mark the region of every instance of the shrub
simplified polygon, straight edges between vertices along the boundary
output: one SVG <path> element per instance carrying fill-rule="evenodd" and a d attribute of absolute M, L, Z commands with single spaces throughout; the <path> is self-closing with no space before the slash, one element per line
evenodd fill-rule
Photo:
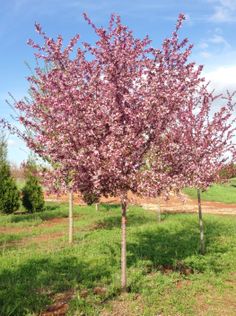
<path fill-rule="evenodd" d="M 22 203 L 28 212 L 32 213 L 42 211 L 44 207 L 44 198 L 42 188 L 36 176 L 30 175 L 29 175 L 25 185 L 22 190 Z"/>
<path fill-rule="evenodd" d="M 0 212 L 5 212 L 3 213 L 9 214 L 14 212 L 19 209 L 20 203 L 20 194 L 18 190 L 14 179 L 11 177 L 10 168 L 6 158 L 7 154 L 7 147 L 5 139 L 2 136 L 0 139 Z"/>
<path fill-rule="evenodd" d="M 3 212 L 7 214 L 10 214 L 18 210 L 18 209 L 20 205 L 20 194 L 18 190 L 14 180 L 11 176 L 7 178 L 2 181 L 1 179 L 0 188 L 0 212 Z"/>

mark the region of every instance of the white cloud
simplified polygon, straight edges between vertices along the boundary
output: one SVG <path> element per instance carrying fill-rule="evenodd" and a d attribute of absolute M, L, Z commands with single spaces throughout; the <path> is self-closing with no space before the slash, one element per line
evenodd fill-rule
<path fill-rule="evenodd" d="M 215 22 L 236 22 L 236 0 L 209 0 L 208 2 L 214 3 L 214 9 L 213 7 L 214 12 L 213 13 L 210 17 L 210 21 Z"/>
<path fill-rule="evenodd" d="M 215 11 L 213 15 L 211 16 L 210 20 L 214 21 L 215 22 L 228 22 L 232 21 L 232 14 L 229 9 L 220 6 L 216 6 L 218 7 L 215 7 Z"/>
<path fill-rule="evenodd" d="M 205 72 L 204 75 L 206 79 L 211 81 L 211 88 L 215 89 L 218 92 L 223 92 L 227 90 L 232 91 L 236 90 L 236 65 L 231 65 L 233 66 L 220 66 L 209 72 Z"/>
<path fill-rule="evenodd" d="M 223 36 L 218 34 L 214 34 L 212 38 L 209 39 L 209 42 L 215 44 L 223 44 L 224 46 L 229 48 L 230 47 L 231 47 L 229 43 L 227 41 Z"/>
<path fill-rule="evenodd" d="M 221 30 L 217 29 L 215 29 L 214 33 L 207 39 L 202 40 L 198 45 L 197 47 L 199 50 L 199 55 L 205 59 L 209 58 L 214 56 L 214 54 L 218 54 L 220 53 L 225 55 L 225 53 L 230 51 L 231 50 L 231 46 L 227 40 L 220 34 L 218 33 L 221 33 Z"/>
<path fill-rule="evenodd" d="M 236 9 L 236 0 L 219 0 L 220 4 L 225 7 L 230 8 L 228 9 L 232 8 Z"/>
<path fill-rule="evenodd" d="M 202 73 L 205 76 L 206 80 L 210 81 L 210 85 L 209 88 L 215 90 L 215 95 L 222 93 L 224 95 L 226 94 L 226 90 L 227 90 L 231 93 L 236 90 L 236 64 L 235 64 L 231 66 L 226 66 L 214 67 L 216 68 L 211 71 Z M 227 101 L 225 100 L 219 99 L 214 102 L 212 110 L 212 114 L 216 111 L 218 111 L 221 107 L 225 105 Z M 236 144 L 236 134 L 234 137 L 234 141 Z M 236 112 L 233 113 L 233 114 L 235 118 Z M 236 123 L 234 123 L 234 127 L 236 127 Z"/>
<path fill-rule="evenodd" d="M 10 146 L 14 147 L 18 145 L 17 141 L 13 139 L 8 139 L 7 144 L 8 142 L 8 146 Z"/>
<path fill-rule="evenodd" d="M 212 55 L 210 52 L 206 51 L 202 51 L 201 53 L 200 51 L 200 56 L 206 59 L 211 57 Z"/>
<path fill-rule="evenodd" d="M 197 46 L 201 49 L 205 49 L 209 47 L 209 44 L 205 42 L 202 42 Z"/>

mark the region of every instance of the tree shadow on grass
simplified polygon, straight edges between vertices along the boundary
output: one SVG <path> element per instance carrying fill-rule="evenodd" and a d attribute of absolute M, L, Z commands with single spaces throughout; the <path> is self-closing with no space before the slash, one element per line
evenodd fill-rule
<path fill-rule="evenodd" d="M 230 251 L 230 245 L 217 245 L 220 243 L 213 241 L 219 237 L 220 237 L 227 227 L 225 224 L 217 222 L 217 223 L 205 221 L 205 230 L 206 246 L 207 252 L 205 256 L 199 255 L 199 231 L 197 221 L 192 220 L 188 220 L 177 230 L 165 228 L 164 226 L 159 225 L 156 230 L 147 230 L 136 234 L 136 242 L 127 242 L 128 255 L 127 262 L 128 266 L 147 264 L 151 270 L 161 270 L 165 267 L 168 267 L 175 271 L 179 271 L 179 267 L 183 267 L 186 258 L 189 266 L 189 267 L 197 272 L 202 272 L 207 269 L 217 273 L 222 271 L 223 267 L 219 266 L 219 262 L 217 259 L 217 255 Z"/>
<path fill-rule="evenodd" d="M 108 212 L 109 211 L 113 211 L 117 210 L 121 208 L 120 204 L 103 203 L 100 203 L 100 207 L 99 211 L 103 211 L 104 210 Z"/>
<path fill-rule="evenodd" d="M 106 229 L 109 230 L 114 228 L 121 227 L 121 215 L 117 215 L 115 216 L 110 216 L 102 220 L 97 221 L 97 227 L 102 229 Z M 149 223 L 155 221 L 151 218 L 141 214 L 140 215 L 134 214 L 129 214 L 127 218 L 127 227 L 132 226 L 137 226 Z"/>
<path fill-rule="evenodd" d="M 45 211 L 33 213 L 32 214 L 28 213 L 17 215 L 19 214 L 11 215 L 10 214 L 11 217 L 9 221 L 9 222 L 13 223 L 26 222 L 41 220 L 44 221 L 49 220 L 55 218 L 67 217 L 68 215 L 66 211 L 63 211 L 59 209 L 57 210 L 56 211 L 57 207 L 52 207 L 50 208 L 45 210 Z"/>
<path fill-rule="evenodd" d="M 109 269 L 102 265 L 98 264 L 92 268 L 85 262 L 78 260 L 78 258 L 71 256 L 71 257 L 52 259 L 53 258 L 37 259 L 30 259 L 25 263 L 15 268 L 3 270 L 3 271 L 0 275 L 0 316 L 21 316 L 40 312 L 45 308 L 47 304 L 51 303 L 53 297 L 55 293 L 60 293 L 80 287 L 90 289 L 101 280 L 110 279 L 110 273 Z"/>
<path fill-rule="evenodd" d="M 57 209 L 58 207 L 58 205 L 46 205 L 44 209 L 47 211 L 52 211 Z"/>

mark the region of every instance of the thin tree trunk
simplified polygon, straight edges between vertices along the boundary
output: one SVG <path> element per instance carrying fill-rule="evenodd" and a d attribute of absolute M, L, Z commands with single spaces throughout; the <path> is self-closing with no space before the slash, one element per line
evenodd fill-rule
<path fill-rule="evenodd" d="M 96 211 L 99 211 L 99 203 L 96 203 L 95 205 Z"/>
<path fill-rule="evenodd" d="M 126 227 L 127 217 L 126 213 L 127 209 L 127 199 L 126 195 L 121 198 L 122 210 L 121 232 L 122 237 L 121 240 L 121 290 L 124 292 L 126 292 L 127 285 L 126 266 Z"/>
<path fill-rule="evenodd" d="M 160 198 L 158 199 L 157 210 L 157 220 L 160 224 L 161 220 L 161 209 L 160 202 Z"/>
<path fill-rule="evenodd" d="M 69 244 L 72 244 L 73 240 L 73 190 L 70 190 L 69 193 L 69 237 L 68 235 L 69 239 Z"/>
<path fill-rule="evenodd" d="M 198 208 L 199 220 L 200 236 L 200 250 L 201 254 L 204 254 L 205 252 L 205 244 L 204 233 L 203 220 L 202 215 L 201 198 L 201 194 L 199 189 L 197 190 L 198 202 Z"/>

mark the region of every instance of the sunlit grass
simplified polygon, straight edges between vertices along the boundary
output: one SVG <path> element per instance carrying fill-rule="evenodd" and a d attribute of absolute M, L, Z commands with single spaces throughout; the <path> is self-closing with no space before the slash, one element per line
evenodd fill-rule
<path fill-rule="evenodd" d="M 226 203 L 236 203 L 236 178 L 229 180 L 229 183 L 223 184 L 216 184 L 212 185 L 209 189 L 201 193 L 202 200 L 207 201 L 212 201 Z M 196 189 L 192 188 L 187 188 L 183 191 L 192 198 L 197 200 L 197 193 Z"/>

